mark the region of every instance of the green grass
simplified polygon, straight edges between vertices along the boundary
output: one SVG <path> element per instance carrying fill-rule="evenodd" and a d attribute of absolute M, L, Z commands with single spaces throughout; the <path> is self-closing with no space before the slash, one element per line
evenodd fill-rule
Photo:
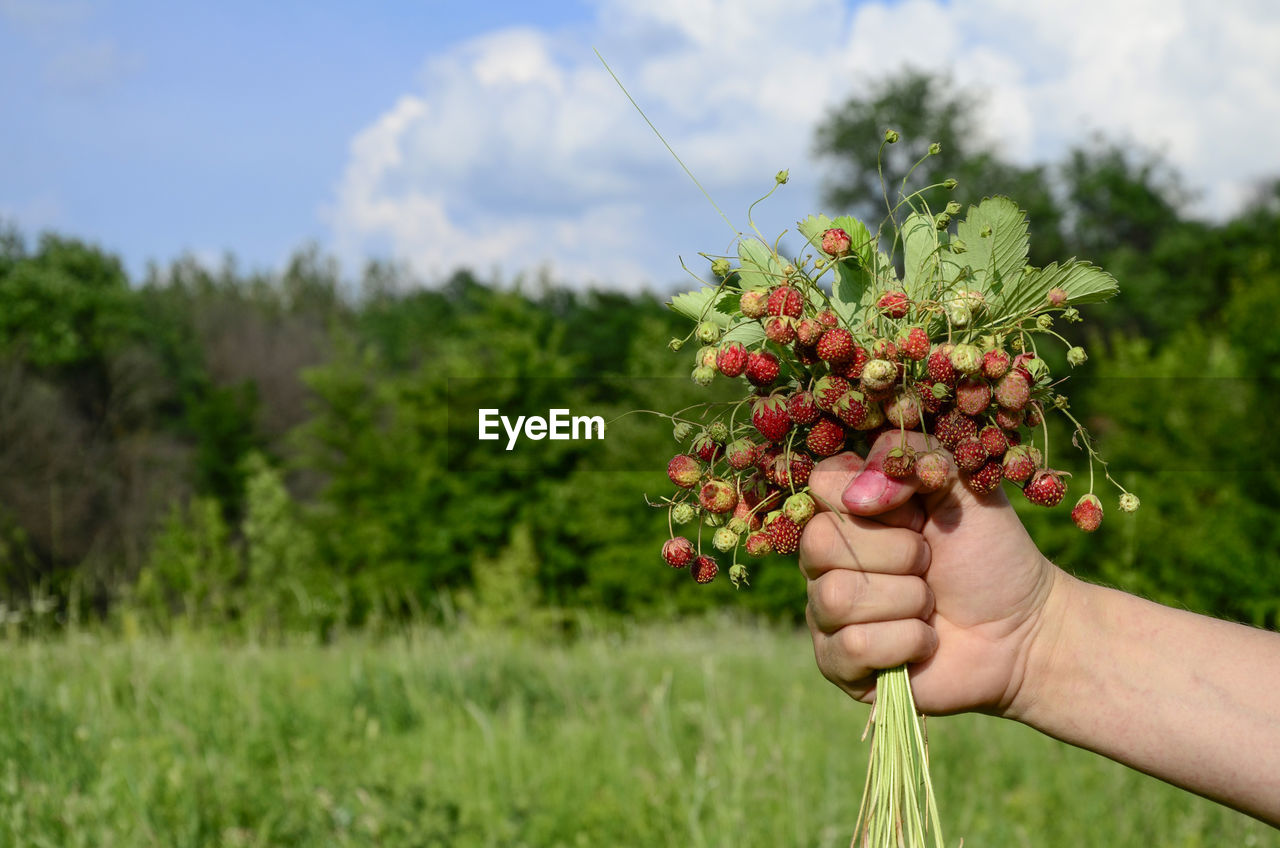
<path fill-rule="evenodd" d="M 859 741 L 867 712 L 819 677 L 806 635 L 726 622 L 651 626 L 548 645 L 507 636 L 422 632 L 379 642 L 348 638 L 336 645 L 226 646 L 207 638 L 125 640 L 83 635 L 0 647 L 0 845 L 9 846 L 564 846 L 847 846 L 864 778 L 866 744 Z M 1280 832 L 1010 722 L 975 715 L 930 721 L 934 776 L 949 843 L 970 846 L 1280 846 Z"/>

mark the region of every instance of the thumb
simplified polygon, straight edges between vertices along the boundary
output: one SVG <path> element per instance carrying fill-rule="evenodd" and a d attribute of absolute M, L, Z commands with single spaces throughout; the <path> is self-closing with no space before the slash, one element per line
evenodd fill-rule
<path fill-rule="evenodd" d="M 892 430 L 881 434 L 872 447 L 861 469 L 851 480 L 842 495 L 841 502 L 852 514 L 865 516 L 878 515 L 891 511 L 903 505 L 918 491 L 919 481 L 913 476 L 901 480 L 890 477 L 883 471 L 885 458 L 892 449 L 908 447 L 918 452 L 931 451 L 937 443 L 920 432 Z"/>

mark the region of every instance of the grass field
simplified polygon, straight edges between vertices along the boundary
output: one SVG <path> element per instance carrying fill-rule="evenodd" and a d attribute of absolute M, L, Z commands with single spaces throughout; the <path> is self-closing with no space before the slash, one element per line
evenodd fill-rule
<path fill-rule="evenodd" d="M 847 846 L 863 781 L 866 746 L 859 741 L 867 712 L 820 678 L 805 635 L 722 621 L 645 627 L 548 644 L 504 636 L 424 631 L 377 642 L 348 638 L 335 645 L 225 646 L 207 638 L 121 640 L 87 636 L 0 645 L 0 846 L 269 846 Z M 950 845 L 988 846 L 1280 846 L 1279 831 L 1007 721 L 976 715 L 930 721 L 934 774 Z"/>

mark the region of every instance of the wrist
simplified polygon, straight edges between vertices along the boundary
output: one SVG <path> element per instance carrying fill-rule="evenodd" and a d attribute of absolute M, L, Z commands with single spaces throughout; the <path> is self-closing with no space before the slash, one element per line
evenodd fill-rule
<path fill-rule="evenodd" d="M 1071 653 L 1077 645 L 1079 620 L 1087 601 L 1082 597 L 1093 587 L 1073 577 L 1046 560 L 1047 586 L 1039 611 L 1031 622 L 1018 667 L 1019 672 L 1001 714 L 1039 729 L 1052 721 L 1046 714 L 1062 703 L 1063 690 L 1070 688 Z"/>

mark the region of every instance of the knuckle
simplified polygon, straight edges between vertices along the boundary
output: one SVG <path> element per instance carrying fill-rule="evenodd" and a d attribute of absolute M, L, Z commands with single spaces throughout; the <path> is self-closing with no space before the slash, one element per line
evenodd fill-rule
<path fill-rule="evenodd" d="M 912 532 L 909 537 L 910 541 L 907 547 L 904 573 L 911 575 L 922 575 L 927 571 L 931 558 L 931 551 L 928 544 L 922 536 Z"/>
<path fill-rule="evenodd" d="M 866 627 L 846 626 L 835 635 L 839 649 L 842 655 L 860 665 L 870 650 L 869 638 Z"/>
<path fill-rule="evenodd" d="M 828 513 L 820 513 L 812 518 L 806 525 L 800 537 L 799 552 L 799 560 L 801 567 L 825 564 L 829 561 L 833 537 L 837 532 L 833 520 Z"/>

